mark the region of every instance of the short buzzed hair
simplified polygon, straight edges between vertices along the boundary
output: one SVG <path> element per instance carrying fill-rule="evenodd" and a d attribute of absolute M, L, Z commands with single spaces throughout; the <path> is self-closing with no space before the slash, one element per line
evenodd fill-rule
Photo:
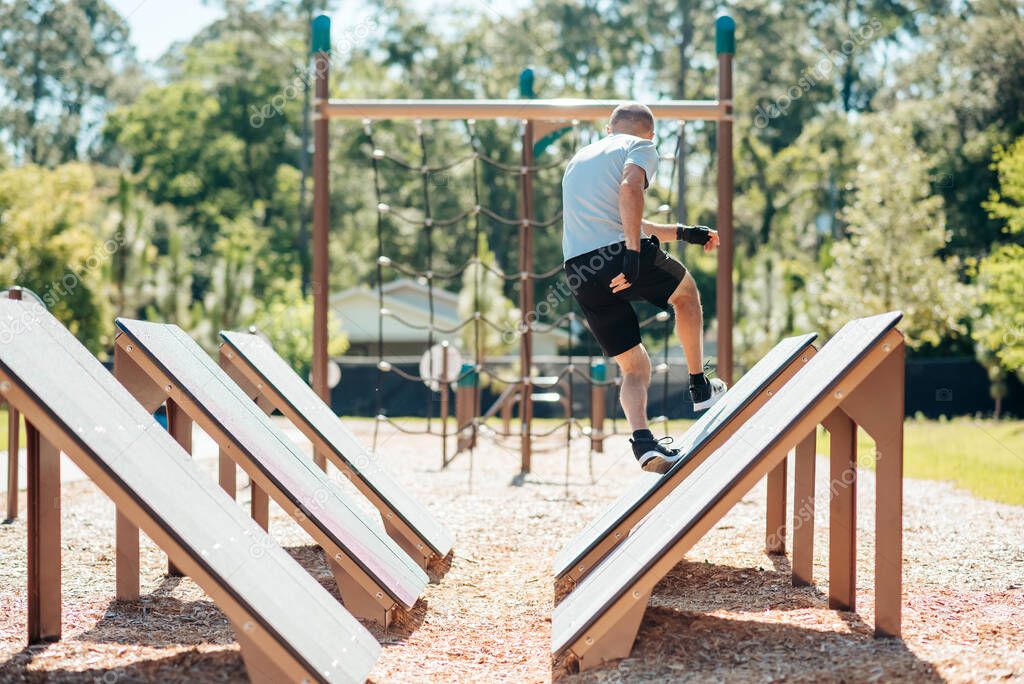
<path fill-rule="evenodd" d="M 613 129 L 621 125 L 634 130 L 638 129 L 649 132 L 653 132 L 654 128 L 654 117 L 650 109 L 645 105 L 635 102 L 619 104 L 613 112 L 610 119 L 610 125 Z"/>

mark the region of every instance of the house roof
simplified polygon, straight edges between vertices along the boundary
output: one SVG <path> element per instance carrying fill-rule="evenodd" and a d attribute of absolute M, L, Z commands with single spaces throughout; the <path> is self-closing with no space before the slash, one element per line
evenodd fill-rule
<path fill-rule="evenodd" d="M 394 341 L 410 341 L 423 336 L 424 332 L 402 324 L 401 320 L 419 327 L 429 323 L 431 294 L 433 298 L 433 311 L 434 325 L 441 328 L 454 328 L 462 322 L 458 313 L 458 294 L 436 286 L 431 293 L 428 286 L 412 278 L 400 278 L 382 285 L 384 306 L 392 314 L 385 319 L 385 338 Z M 353 342 L 376 340 L 378 334 L 376 320 L 378 316 L 379 296 L 377 289 L 364 286 L 357 286 L 332 294 L 329 299 L 330 308 L 339 314 L 344 328 Z M 543 333 L 535 333 L 535 336 L 553 337 L 561 344 L 568 339 L 568 332 L 560 328 Z M 449 336 L 441 334 L 439 340 Z"/>

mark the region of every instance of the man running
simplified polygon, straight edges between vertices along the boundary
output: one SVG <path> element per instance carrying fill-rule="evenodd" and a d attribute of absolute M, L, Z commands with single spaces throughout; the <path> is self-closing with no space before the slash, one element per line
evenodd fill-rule
<path fill-rule="evenodd" d="M 641 339 L 639 322 L 631 302 L 643 300 L 675 313 L 675 331 L 684 352 L 690 376 L 690 395 L 697 412 L 715 404 L 727 390 L 724 381 L 707 378 L 703 370 L 703 314 L 696 283 L 683 265 L 660 248 L 660 243 L 677 240 L 703 245 L 706 252 L 714 250 L 719 244 L 718 232 L 703 226 L 653 223 L 643 219 L 645 191 L 654 178 L 659 158 L 654 143 L 654 116 L 643 104 L 620 104 L 611 114 L 606 137 L 579 150 L 568 164 L 562 181 L 564 216 L 563 249 L 567 282 L 605 354 L 614 358 L 623 373 L 619 399 L 633 433 L 631 441 L 635 457 L 645 471 L 664 473 L 681 457 L 679 450 L 670 448 L 652 435 L 647 422 L 647 396 L 651 378 L 651 362 Z"/>

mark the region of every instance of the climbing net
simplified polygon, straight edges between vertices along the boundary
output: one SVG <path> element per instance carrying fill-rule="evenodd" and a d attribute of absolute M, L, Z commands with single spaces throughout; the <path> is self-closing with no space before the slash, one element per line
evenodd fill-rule
<path fill-rule="evenodd" d="M 523 433 L 492 424 L 495 410 L 479 415 L 479 400 L 483 379 L 520 389 L 520 412 L 535 390 L 563 390 L 567 416 L 561 422 L 541 430 L 528 429 L 529 440 L 541 440 L 564 430 L 564 440 L 545 447 L 530 447 L 535 452 L 565 450 L 565 478 L 568 487 L 570 454 L 574 440 L 595 437 L 594 428 L 575 414 L 576 383 L 607 389 L 611 430 L 602 430 L 602 437 L 621 434 L 617 393 L 622 378 L 591 373 L 597 362 L 610 369 L 609 360 L 602 356 L 573 298 L 568 296 L 569 310 L 546 322 L 535 312 L 522 311 L 515 333 L 521 346 L 524 342 L 523 332 L 549 333 L 563 328 L 569 341 L 565 362 L 553 377 L 535 378 L 532 368 L 520 368 L 519 377 L 510 377 L 484 355 L 484 328 L 507 335 L 507 322 L 490 319 L 482 307 L 482 281 L 485 272 L 523 288 L 551 281 L 562 271 L 561 258 L 552 269 L 536 272 L 520 246 L 519 269 L 511 272 L 483 258 L 480 237 L 488 231 L 507 231 L 518 227 L 521 244 L 527 232 L 560 228 L 562 209 L 543 219 L 532 218 L 531 178 L 538 173 L 563 167 L 588 135 L 578 121 L 572 121 L 564 156 L 540 163 L 510 164 L 486 153 L 474 119 L 460 122 L 468 139 L 467 151 L 459 157 L 438 162 L 430 160 L 427 127 L 420 120 L 414 121 L 419 159 L 414 162 L 382 147 L 372 121 L 363 120 L 363 142 L 372 171 L 376 211 L 376 290 L 378 301 L 377 340 L 376 418 L 373 441 L 376 449 L 381 425 L 386 424 L 406 434 L 432 435 L 442 439 L 443 466 L 461 452 L 461 447 L 448 459 L 447 439 L 457 433 L 472 457 L 477 437 L 486 437 L 498 447 L 512 451 L 516 450 L 505 442 L 510 438 L 523 438 Z M 447 383 L 473 387 L 473 418 L 450 433 L 447 418 L 435 422 L 432 392 L 427 394 L 425 425 L 404 424 L 388 415 L 381 386 L 387 373 L 409 383 L 422 383 L 448 392 Z M 426 333 L 428 349 L 432 349 L 438 337 L 459 334 L 472 325 L 472 361 L 464 364 L 454 375 L 437 368 L 433 354 L 428 354 L 427 374 L 406 371 L 385 354 L 385 320 Z M 415 279 L 427 288 L 428 318 L 426 325 L 409 321 L 386 308 L 384 284 L 394 273 Z M 447 216 L 435 216 L 437 187 L 430 178 L 470 166 L 473 205 L 456 209 Z M 452 327 L 438 325 L 435 298 L 436 291 L 462 278 L 471 270 L 472 312 Z M 516 178 L 520 203 L 519 215 L 511 216 L 483 203 L 482 180 L 485 171 Z M 669 353 L 672 342 L 670 315 L 660 312 L 641 321 L 641 330 L 662 324 L 664 336 L 661 362 L 652 368 L 656 378 L 660 376 L 662 414 L 650 422 L 667 422 L 669 394 Z M 461 225 L 472 238 L 474 247 L 469 257 L 454 266 L 438 269 L 435 232 L 459 230 Z M 422 268 L 404 263 L 387 252 L 385 234 L 402 227 L 423 231 Z M 420 207 L 394 207 L 386 201 L 385 168 L 390 173 L 420 175 Z M 678 153 L 684 128 L 659 123 L 660 139 L 675 141 L 675 153 L 661 156 L 661 163 L 671 165 L 665 201 L 653 215 L 672 221 L 672 196 L 676 183 Z M 586 341 L 586 354 L 574 354 L 574 340 Z M 589 471 L 593 478 L 592 448 Z"/>

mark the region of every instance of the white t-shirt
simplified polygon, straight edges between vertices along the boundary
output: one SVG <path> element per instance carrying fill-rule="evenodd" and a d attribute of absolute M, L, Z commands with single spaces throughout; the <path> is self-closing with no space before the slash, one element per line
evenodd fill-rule
<path fill-rule="evenodd" d="M 619 209 L 619 189 L 626 164 L 635 164 L 645 171 L 648 185 L 652 181 L 657 170 L 658 154 L 653 141 L 623 133 L 614 133 L 579 150 L 567 165 L 562 181 L 563 203 L 563 255 L 565 260 L 625 240 Z"/>

